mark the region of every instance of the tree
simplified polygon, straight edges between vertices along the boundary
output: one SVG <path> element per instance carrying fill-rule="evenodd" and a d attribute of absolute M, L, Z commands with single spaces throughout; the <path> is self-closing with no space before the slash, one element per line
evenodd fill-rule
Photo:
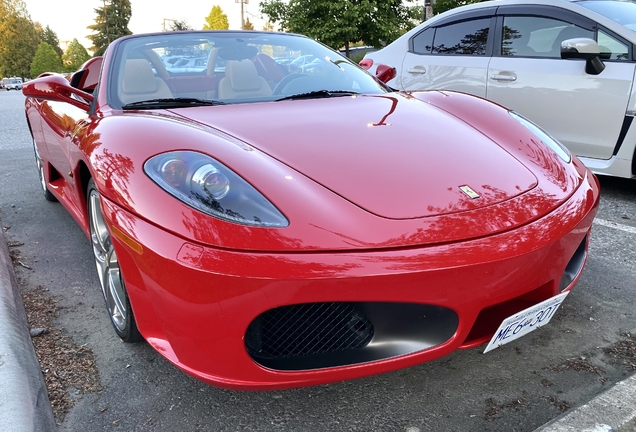
<path fill-rule="evenodd" d="M 30 67 L 30 75 L 34 77 L 39 75 L 44 72 L 62 72 L 63 69 L 61 60 L 54 49 L 46 42 L 41 42 L 36 52 Z"/>
<path fill-rule="evenodd" d="M 23 0 L 0 0 L 0 76 L 11 76 L 30 77 L 30 66 L 40 41 L 35 25 L 31 20 Z"/>
<path fill-rule="evenodd" d="M 273 24 L 271 22 L 267 21 L 264 25 L 263 27 L 263 31 L 270 32 L 275 32 Z"/>
<path fill-rule="evenodd" d="M 217 5 L 213 6 L 209 15 L 205 19 L 205 23 L 202 30 L 225 30 L 229 29 L 229 23 L 227 15 L 223 12 L 220 6 Z"/>
<path fill-rule="evenodd" d="M 436 14 L 442 13 L 460 6 L 471 4 L 479 2 L 484 0 L 437 0 L 433 8 L 433 12 Z"/>
<path fill-rule="evenodd" d="M 183 19 L 179 20 L 170 20 L 170 29 L 171 31 L 175 31 L 192 30 L 193 28 L 188 24 L 187 20 Z"/>
<path fill-rule="evenodd" d="M 94 8 L 96 15 L 95 24 L 88 26 L 88 29 L 93 31 L 92 35 L 87 36 L 93 44 L 92 50 L 95 56 L 99 56 L 103 54 L 110 43 L 120 37 L 132 34 L 128 27 L 132 12 L 130 0 L 103 0 L 104 6 L 100 8 Z"/>
<path fill-rule="evenodd" d="M 391 42 L 416 24 L 413 21 L 409 4 L 411 0 L 404 1 L 400 0 L 290 0 L 288 3 L 282 0 L 267 0 L 260 4 L 262 13 L 268 16 L 270 21 L 280 22 L 281 30 L 304 34 L 320 41 L 337 50 L 344 46 L 347 54 L 351 43 L 362 41 L 364 44 L 379 47 Z"/>
<path fill-rule="evenodd" d="M 248 17 L 247 19 L 246 17 L 243 30 L 254 30 L 254 26 L 253 25 L 250 21 Z"/>
<path fill-rule="evenodd" d="M 14 13 L 24 17 L 28 17 L 28 13 L 27 9 L 26 4 L 23 0 L 0 0 L 0 18 L 2 18 L 5 14 Z"/>
<path fill-rule="evenodd" d="M 65 72 L 73 72 L 79 69 L 79 67 L 91 58 L 85 47 L 79 43 L 77 39 L 73 39 L 69 44 L 66 51 L 62 57 L 62 61 Z"/>
<path fill-rule="evenodd" d="M 60 46 L 59 39 L 56 33 L 47 25 L 42 32 L 40 36 L 41 41 L 47 42 L 56 52 L 60 58 L 62 58 L 63 52 Z"/>

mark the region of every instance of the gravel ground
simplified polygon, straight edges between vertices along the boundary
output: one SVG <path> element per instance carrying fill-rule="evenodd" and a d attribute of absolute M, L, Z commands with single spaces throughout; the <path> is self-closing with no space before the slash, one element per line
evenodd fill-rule
<path fill-rule="evenodd" d="M 52 326 L 52 321 L 57 318 L 60 310 L 56 300 L 48 294 L 48 289 L 40 286 L 30 289 L 22 278 L 18 277 L 18 282 L 27 316 L 27 320 L 38 360 L 43 374 L 56 423 L 61 425 L 67 412 L 72 408 L 75 398 L 88 393 L 97 393 L 102 391 L 94 354 L 89 348 L 75 344 L 70 336 L 66 335 L 63 331 Z M 17 274 L 24 270 L 31 270 L 29 266 L 22 261 L 19 250 L 21 243 L 9 242 L 8 245 L 13 263 Z"/>

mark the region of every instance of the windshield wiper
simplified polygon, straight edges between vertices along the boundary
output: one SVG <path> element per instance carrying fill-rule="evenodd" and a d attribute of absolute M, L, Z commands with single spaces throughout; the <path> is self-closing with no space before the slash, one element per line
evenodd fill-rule
<path fill-rule="evenodd" d="M 143 109 L 145 108 L 150 109 L 173 108 L 205 106 L 227 105 L 223 102 L 214 100 L 208 100 L 193 98 L 161 98 L 159 99 L 154 99 L 129 103 L 122 106 L 122 109 Z"/>
<path fill-rule="evenodd" d="M 276 101 L 293 100 L 302 99 L 323 98 L 327 98 L 341 96 L 348 96 L 357 95 L 358 93 L 352 91 L 338 90 L 324 90 L 319 90 L 303 93 L 286 96 L 275 100 Z"/>

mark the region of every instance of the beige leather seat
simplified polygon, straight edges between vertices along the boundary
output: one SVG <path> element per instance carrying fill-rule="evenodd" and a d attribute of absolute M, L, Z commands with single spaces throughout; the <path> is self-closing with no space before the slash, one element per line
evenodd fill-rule
<path fill-rule="evenodd" d="M 214 76 L 215 74 L 215 69 L 216 63 L 220 49 L 218 48 L 212 48 L 208 56 L 207 67 L 206 72 L 208 76 Z"/>
<path fill-rule="evenodd" d="M 173 95 L 166 83 L 162 79 L 155 77 L 150 64 L 147 60 L 141 59 L 130 59 L 126 61 L 123 79 L 119 94 L 121 100 L 123 104 L 140 101 L 163 98 L 172 98 Z"/>
<path fill-rule="evenodd" d="M 271 89 L 266 80 L 262 77 L 258 75 L 255 65 L 250 59 L 237 61 L 235 60 L 227 62 L 225 70 L 225 77 L 219 82 L 218 97 L 221 99 L 246 98 L 252 98 L 271 95 Z"/>

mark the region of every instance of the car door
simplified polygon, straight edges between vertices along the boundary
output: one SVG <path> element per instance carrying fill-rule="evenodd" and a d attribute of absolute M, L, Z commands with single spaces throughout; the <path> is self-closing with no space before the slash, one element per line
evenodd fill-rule
<path fill-rule="evenodd" d="M 73 147 L 72 140 L 80 125 L 84 123 L 89 116 L 86 112 L 68 103 L 53 101 L 43 101 L 41 105 L 42 119 L 41 123 L 42 127 L 43 136 L 48 152 L 49 161 L 57 173 L 51 181 L 54 186 L 59 186 L 61 194 L 67 194 L 72 200 L 76 194 L 72 193 L 75 186 L 70 159 L 72 148 Z M 78 203 L 73 202 L 77 207 Z"/>
<path fill-rule="evenodd" d="M 610 159 L 617 151 L 622 127 L 626 119 L 626 111 L 634 76 L 634 63 L 630 61 L 630 44 L 588 19 L 571 11 L 547 6 L 508 6 L 498 8 L 497 29 L 493 54 L 488 71 L 487 98 L 510 108 L 529 118 L 545 129 L 577 155 L 597 159 Z M 561 41 L 577 37 L 583 37 L 598 40 L 605 68 L 599 75 L 586 74 L 585 60 L 563 60 L 560 56 Z"/>
<path fill-rule="evenodd" d="M 491 28 L 495 22 L 495 7 L 457 15 L 450 20 L 437 21 L 434 26 L 425 28 L 410 39 L 408 51 L 404 57 L 397 85 L 402 89 L 411 91 L 432 89 L 441 90 L 455 90 L 486 97 L 487 72 L 493 38 Z"/>

